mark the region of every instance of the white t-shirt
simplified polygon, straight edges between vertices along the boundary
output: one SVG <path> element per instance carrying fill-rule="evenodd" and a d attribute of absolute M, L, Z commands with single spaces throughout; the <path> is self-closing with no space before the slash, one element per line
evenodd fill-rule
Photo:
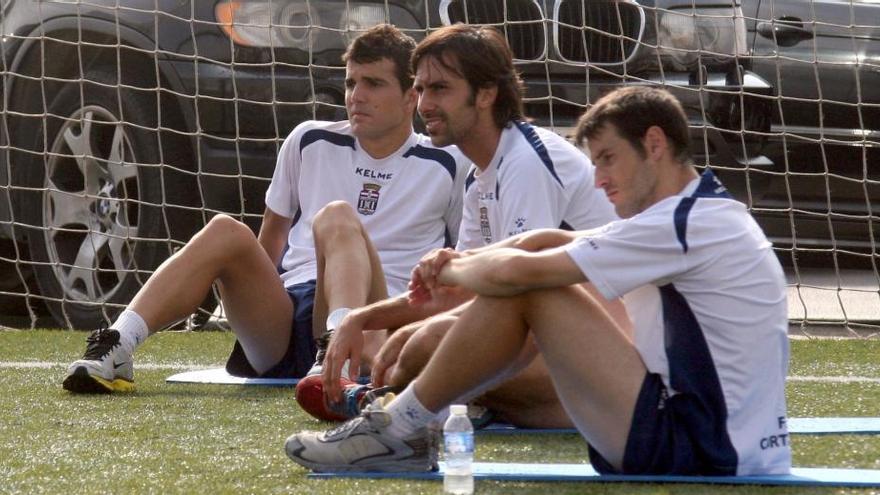
<path fill-rule="evenodd" d="M 717 466 L 732 462 L 738 475 L 790 472 L 791 457 L 786 424 L 785 381 L 788 365 L 786 284 L 783 271 L 764 234 L 742 204 L 734 200 L 709 170 L 699 179 L 695 179 L 678 195 L 664 199 L 638 215 L 589 232 L 569 246 L 567 252 L 586 276 L 609 299 L 624 296 L 635 325 L 635 344 L 649 372 L 660 374 L 671 395 L 692 392 L 714 405 L 718 421 L 697 418 L 693 421 L 720 426 L 715 437 L 694 434 L 695 440 L 709 446 Z"/>
<path fill-rule="evenodd" d="M 466 182 L 465 203 L 457 251 L 484 246 L 530 230 L 542 228 L 565 228 L 580 230 L 598 227 L 618 218 L 603 192 L 594 187 L 594 166 L 583 153 L 564 139 L 554 133 L 524 122 L 513 122 L 503 130 L 497 149 L 488 167 L 482 171 L 472 165 Z"/>
<path fill-rule="evenodd" d="M 461 218 L 463 186 L 468 163 L 454 146 L 441 149 L 432 146 L 428 137 L 413 133 L 397 151 L 382 159 L 374 159 L 361 149 L 347 121 L 337 122 L 308 121 L 297 126 L 282 145 L 272 180 L 266 194 L 266 205 L 276 214 L 297 219 L 289 233 L 288 246 L 281 263 L 283 283 L 287 287 L 316 278 L 317 272 L 312 225 L 315 214 L 328 203 L 339 200 L 346 201 L 356 210 L 380 257 L 390 296 L 405 292 L 412 268 L 427 251 L 455 242 Z"/>

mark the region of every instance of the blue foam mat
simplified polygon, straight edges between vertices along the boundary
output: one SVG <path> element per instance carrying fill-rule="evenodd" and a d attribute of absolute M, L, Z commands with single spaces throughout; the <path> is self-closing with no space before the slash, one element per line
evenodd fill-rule
<path fill-rule="evenodd" d="M 880 417 L 838 417 L 836 418 L 789 418 L 789 432 L 795 434 L 810 434 L 814 435 L 833 434 L 880 434 Z M 172 383 L 188 383 L 269 386 L 294 387 L 299 380 L 295 378 L 246 378 L 229 375 L 224 368 L 210 368 L 179 373 L 168 377 L 165 382 Z M 577 434 L 576 429 L 530 429 L 518 428 L 508 424 L 494 423 L 481 430 L 477 430 L 477 434 L 515 434 L 519 435 L 568 434 Z"/>
<path fill-rule="evenodd" d="M 266 386 L 283 387 L 294 387 L 299 382 L 299 378 L 249 378 L 234 376 L 229 374 L 223 367 L 189 371 L 175 374 L 166 378 L 167 383 L 213 384 L 228 385 Z M 367 376 L 361 380 L 368 380 Z"/>
<path fill-rule="evenodd" d="M 880 417 L 830 417 L 828 418 L 789 418 L 788 423 L 789 433 L 796 434 L 827 435 L 834 434 L 880 434 Z M 548 428 L 544 429 L 538 428 L 534 429 L 520 428 L 504 423 L 492 423 L 482 429 L 476 430 L 477 434 L 511 435 L 509 434 L 522 435 L 573 434 L 577 434 L 577 430 L 572 428 Z"/>
<path fill-rule="evenodd" d="M 521 481 L 604 482 L 682 483 L 754 485 L 861 487 L 880 487 L 880 470 L 854 469 L 803 468 L 793 468 L 791 474 L 781 475 L 738 476 L 734 477 L 718 476 L 674 476 L 652 475 L 600 475 L 588 464 L 549 464 L 476 462 L 473 466 L 475 480 Z M 309 478 L 381 478 L 442 480 L 444 465 L 441 463 L 439 472 L 417 473 L 311 473 Z"/>
<path fill-rule="evenodd" d="M 245 385 L 293 387 L 298 383 L 299 379 L 293 378 L 249 378 L 233 376 L 228 373 L 225 368 L 212 368 L 178 373 L 166 378 L 166 382 L 173 383 L 212 384 L 239 385 Z"/>

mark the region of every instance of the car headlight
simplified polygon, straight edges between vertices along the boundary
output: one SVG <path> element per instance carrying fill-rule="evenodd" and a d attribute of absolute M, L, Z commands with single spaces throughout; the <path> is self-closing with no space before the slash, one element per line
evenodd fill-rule
<path fill-rule="evenodd" d="M 741 6 L 727 8 L 679 9 L 658 11 L 658 31 L 657 36 L 658 50 L 663 57 L 671 60 L 684 69 L 693 68 L 702 60 L 729 60 L 747 54 L 746 31 Z"/>
<path fill-rule="evenodd" d="M 241 46 L 291 48 L 320 51 L 323 45 L 336 45 L 340 37 L 349 38 L 377 24 L 390 21 L 404 29 L 419 27 L 409 12 L 397 6 L 387 6 L 386 2 L 291 0 L 224 0 L 215 5 L 215 16 L 220 27 L 232 41 Z"/>

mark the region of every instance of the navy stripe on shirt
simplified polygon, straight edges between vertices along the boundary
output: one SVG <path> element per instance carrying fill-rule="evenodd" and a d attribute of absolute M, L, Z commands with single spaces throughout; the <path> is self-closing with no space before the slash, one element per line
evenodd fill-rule
<path fill-rule="evenodd" d="M 428 148 L 421 145 L 416 145 L 407 150 L 403 155 L 404 158 L 411 156 L 433 161 L 444 167 L 450 175 L 454 183 L 455 180 L 456 172 L 456 166 L 455 159 L 447 152 L 443 150 L 435 148 Z"/>
<path fill-rule="evenodd" d="M 469 170 L 469 171 L 466 177 L 465 184 L 465 192 L 467 192 L 469 188 L 475 181 L 475 174 L 476 168 L 474 167 Z"/>
<path fill-rule="evenodd" d="M 684 252 L 687 253 L 688 247 L 686 236 L 687 232 L 687 223 L 689 214 L 697 199 L 700 198 L 714 198 L 733 199 L 725 187 L 717 178 L 711 170 L 707 169 L 702 175 L 697 188 L 691 196 L 682 199 L 674 212 L 674 224 L 678 240 L 682 246 Z"/>
<path fill-rule="evenodd" d="M 349 147 L 355 150 L 355 138 L 352 136 L 338 133 L 321 129 L 312 129 L 304 133 L 300 141 L 300 154 L 302 150 L 309 145 L 317 141 L 324 140 L 338 146 Z"/>
<path fill-rule="evenodd" d="M 702 329 L 688 302 L 672 283 L 659 287 L 662 304 L 665 349 L 669 368 L 669 383 L 672 388 L 687 398 L 692 407 L 677 408 L 676 412 L 680 417 L 697 456 L 696 462 L 702 464 L 701 472 L 725 475 L 735 475 L 738 462 L 738 455 L 732 443 L 727 427 L 728 412 L 717 370 Z"/>
<path fill-rule="evenodd" d="M 563 188 L 565 187 L 557 174 L 552 160 L 550 157 L 546 147 L 537 133 L 534 127 L 525 122 L 519 121 L 515 121 L 514 123 L 519 130 L 520 130 L 550 173 Z"/>

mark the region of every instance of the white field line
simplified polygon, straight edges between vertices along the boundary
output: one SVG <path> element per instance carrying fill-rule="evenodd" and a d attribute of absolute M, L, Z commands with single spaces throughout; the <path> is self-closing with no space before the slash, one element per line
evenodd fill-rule
<path fill-rule="evenodd" d="M 880 378 L 872 377 L 850 376 L 789 376 L 786 380 L 793 382 L 815 382 L 838 383 L 876 383 L 880 384 Z"/>
<path fill-rule="evenodd" d="M 188 363 L 171 363 L 167 364 L 147 363 L 141 363 L 135 362 L 135 369 L 154 370 L 194 370 L 215 368 L 223 366 L 222 364 L 208 365 Z M 66 368 L 71 363 L 36 361 L 14 362 L 6 362 L 0 361 L 0 369 L 39 369 Z"/>
<path fill-rule="evenodd" d="M 789 376 L 787 380 L 793 382 L 814 382 L 837 383 L 880 383 L 880 378 L 876 377 L 848 376 L 799 376 Z M 171 363 L 167 364 L 147 363 L 135 362 L 135 369 L 152 370 L 192 370 L 209 369 L 223 366 L 222 364 L 210 365 L 187 363 Z M 36 361 L 12 362 L 0 361 L 0 369 L 40 369 L 65 368 L 71 363 Z"/>

